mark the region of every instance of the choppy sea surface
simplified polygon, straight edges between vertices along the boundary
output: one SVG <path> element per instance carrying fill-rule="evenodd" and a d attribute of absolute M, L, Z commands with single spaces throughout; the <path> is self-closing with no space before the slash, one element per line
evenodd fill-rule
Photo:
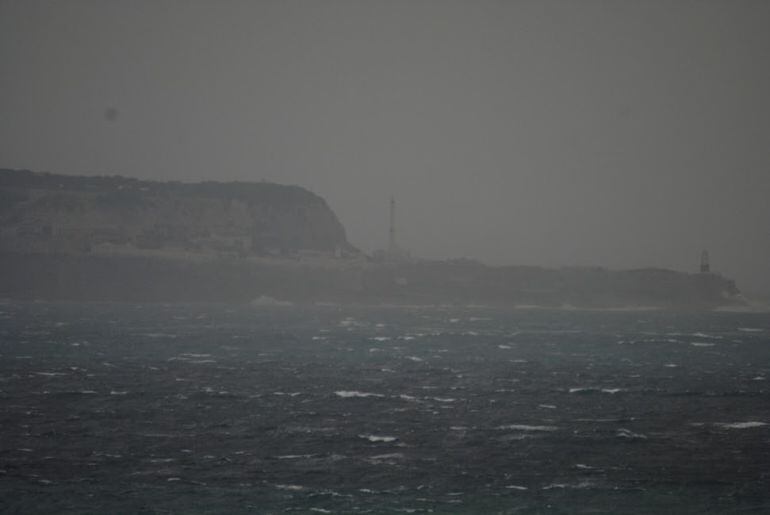
<path fill-rule="evenodd" d="M 266 307 L 191 305 L 0 303 L 0 513 L 443 513 L 770 513 L 770 314 L 554 311 L 439 308 Z"/>

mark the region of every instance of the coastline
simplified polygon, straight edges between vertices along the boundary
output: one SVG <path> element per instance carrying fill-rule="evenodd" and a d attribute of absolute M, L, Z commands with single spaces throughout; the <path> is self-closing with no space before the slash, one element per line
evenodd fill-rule
<path fill-rule="evenodd" d="M 21 300 L 123 301 L 134 302 L 218 302 L 251 303 L 261 298 L 265 303 L 419 306 L 453 306 L 502 308 L 520 310 L 587 310 L 618 311 L 752 309 L 731 281 L 718 275 L 690 274 L 665 270 L 548 269 L 529 267 L 492 267 L 480 264 L 460 265 L 445 262 L 381 263 L 358 260 L 300 260 L 216 258 L 196 259 L 181 258 L 172 253 L 144 256 L 125 254 L 25 254 L 0 252 L 0 297 Z"/>

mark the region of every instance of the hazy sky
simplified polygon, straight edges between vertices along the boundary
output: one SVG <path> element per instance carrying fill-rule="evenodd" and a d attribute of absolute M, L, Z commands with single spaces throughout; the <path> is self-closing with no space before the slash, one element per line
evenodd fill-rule
<path fill-rule="evenodd" d="M 200 1 L 186 0 L 0 0 L 0 167 L 83 174 L 113 174 L 165 180 L 265 180 L 304 186 L 325 197 L 342 221 L 353 244 L 367 251 L 386 245 L 388 197 L 398 198 L 398 240 L 419 257 L 474 257 L 492 263 L 626 267 L 653 266 L 695 271 L 702 248 L 710 249 L 713 268 L 736 278 L 744 290 L 770 289 L 770 3 L 764 0 L 451 1 L 408 0 Z"/>

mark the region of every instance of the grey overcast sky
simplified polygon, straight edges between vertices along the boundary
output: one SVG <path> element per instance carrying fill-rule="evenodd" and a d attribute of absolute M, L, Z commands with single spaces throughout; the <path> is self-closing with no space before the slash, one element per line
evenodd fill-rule
<path fill-rule="evenodd" d="M 744 291 L 770 290 L 770 1 L 614 0 L 601 1 L 369 0 L 209 0 L 0 0 L 0 167 L 78 174 L 114 174 L 160 180 L 264 180 L 304 186 L 325 197 L 346 227 L 350 242 L 368 251 L 386 244 L 388 196 L 398 198 L 398 240 L 419 257 L 474 257 L 490 263 L 627 267 L 658 266 L 694 272 L 702 249 L 710 249 L 713 268 L 737 279 Z"/>

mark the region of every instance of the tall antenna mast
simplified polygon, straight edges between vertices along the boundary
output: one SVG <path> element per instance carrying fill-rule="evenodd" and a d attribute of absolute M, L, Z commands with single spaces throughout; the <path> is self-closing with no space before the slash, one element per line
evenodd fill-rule
<path fill-rule="evenodd" d="M 395 254 L 396 250 L 395 229 L 395 200 L 393 196 L 391 196 L 390 201 L 389 231 L 389 252 L 391 256 Z"/>

